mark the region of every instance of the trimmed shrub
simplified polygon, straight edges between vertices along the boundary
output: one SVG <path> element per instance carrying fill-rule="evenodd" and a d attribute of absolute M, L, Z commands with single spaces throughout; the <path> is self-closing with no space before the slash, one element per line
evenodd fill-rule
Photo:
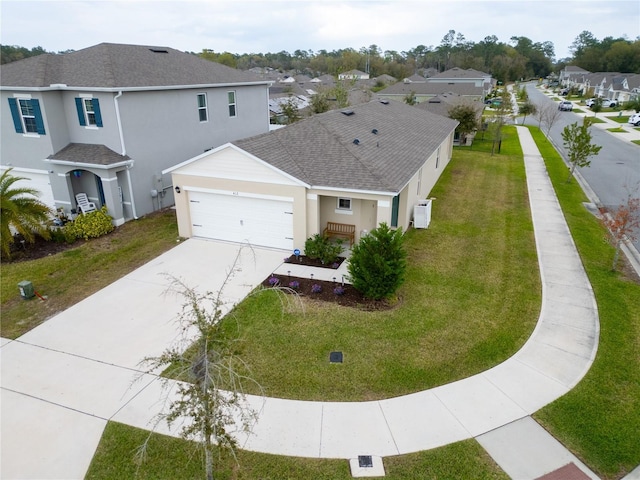
<path fill-rule="evenodd" d="M 332 264 L 337 261 L 339 256 L 342 252 L 343 248 L 341 239 L 334 243 L 332 243 L 330 239 L 319 234 L 316 234 L 305 241 L 305 255 L 312 259 L 319 259 L 324 264 Z"/>
<path fill-rule="evenodd" d="M 373 230 L 352 247 L 352 254 L 349 260 L 348 270 L 353 287 L 362 293 L 365 297 L 378 300 L 390 297 L 400 286 L 404 280 L 406 268 L 406 252 L 403 246 L 403 235 L 401 229 L 392 230 L 383 222 L 379 227 Z"/>
<path fill-rule="evenodd" d="M 112 223 L 112 217 L 107 213 L 107 209 L 104 205 L 100 210 L 80 215 L 72 222 L 66 224 L 63 228 L 65 237 L 68 242 L 81 238 L 87 240 L 91 238 L 97 238 L 112 232 L 115 228 Z"/>

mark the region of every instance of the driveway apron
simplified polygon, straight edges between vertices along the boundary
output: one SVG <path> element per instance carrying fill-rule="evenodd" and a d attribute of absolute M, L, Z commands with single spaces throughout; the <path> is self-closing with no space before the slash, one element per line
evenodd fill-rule
<path fill-rule="evenodd" d="M 202 293 L 207 291 L 217 292 L 225 280 L 240 249 L 239 245 L 195 239 L 190 239 L 56 316 L 14 341 L 3 339 L 0 351 L 2 381 L 1 398 L 1 479 L 68 479 L 84 477 L 107 420 L 157 378 L 139 373 L 140 361 L 147 356 L 156 356 L 180 338 L 176 318 L 182 304 L 182 297 L 168 290 L 173 276 Z M 282 262 L 284 252 L 244 247 L 241 252 L 236 271 L 224 287 L 225 312 L 241 300 Z"/>

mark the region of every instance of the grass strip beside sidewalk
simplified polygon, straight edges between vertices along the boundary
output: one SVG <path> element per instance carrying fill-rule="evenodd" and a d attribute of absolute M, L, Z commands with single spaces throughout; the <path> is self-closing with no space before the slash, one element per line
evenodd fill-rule
<path fill-rule="evenodd" d="M 600 320 L 600 342 L 595 362 L 583 380 L 570 392 L 534 415 L 538 421 L 604 479 L 619 479 L 640 463 L 640 285 L 632 278 L 611 270 L 614 249 L 605 242 L 606 231 L 597 219 L 587 211 L 583 204 L 587 199 L 575 180 L 566 184 L 568 169 L 557 152 L 538 129 L 530 128 L 532 134 L 543 156 L 554 187 L 596 297 Z"/>

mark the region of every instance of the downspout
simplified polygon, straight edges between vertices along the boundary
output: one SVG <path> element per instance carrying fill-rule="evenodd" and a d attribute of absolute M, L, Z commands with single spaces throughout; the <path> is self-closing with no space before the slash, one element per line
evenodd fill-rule
<path fill-rule="evenodd" d="M 126 155 L 126 149 L 123 132 L 118 100 L 124 93 L 120 90 L 114 98 L 115 110 L 118 128 L 121 144 L 121 155 L 124 156 Z M 138 218 L 135 203 L 130 172 L 130 168 L 133 166 L 133 162 L 130 162 L 126 167 L 126 174 L 128 183 L 131 202 L 132 212 L 133 218 L 137 220 Z"/>
<path fill-rule="evenodd" d="M 122 156 L 126 155 L 126 148 L 125 146 L 123 132 L 121 119 L 118 100 L 124 93 L 120 90 L 114 98 L 115 110 L 120 139 L 121 145 L 121 154 Z"/>

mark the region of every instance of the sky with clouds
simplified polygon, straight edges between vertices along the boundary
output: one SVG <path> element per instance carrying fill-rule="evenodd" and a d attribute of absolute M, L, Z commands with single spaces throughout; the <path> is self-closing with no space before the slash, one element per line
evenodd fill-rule
<path fill-rule="evenodd" d="M 632 41 L 640 35 L 640 2 L 636 0 L 518 0 L 500 1 L 478 0 L 320 0 L 251 0 L 223 0 L 169 1 L 133 0 L 121 1 L 99 0 L 0 0 L 0 43 L 31 48 L 39 45 L 48 51 L 78 50 L 103 42 L 166 46 L 195 53 L 207 48 L 217 52 L 256 53 L 303 50 L 334 50 L 351 47 L 357 49 L 374 44 L 384 50 L 406 51 L 419 45 L 437 46 L 450 29 L 463 34 L 468 41 L 478 42 L 490 35 L 498 36 L 499 41 L 506 42 L 513 36 L 524 36 L 535 42 L 552 41 L 557 58 L 569 57 L 571 44 L 582 31 L 588 30 L 598 39 L 625 36 Z"/>

